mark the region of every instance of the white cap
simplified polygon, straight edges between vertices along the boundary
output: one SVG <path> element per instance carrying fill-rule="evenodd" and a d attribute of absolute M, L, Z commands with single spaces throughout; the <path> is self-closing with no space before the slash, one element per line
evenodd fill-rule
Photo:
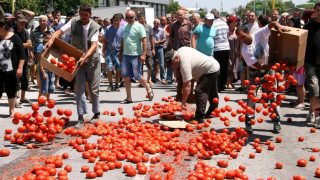
<path fill-rule="evenodd" d="M 208 13 L 205 15 L 205 19 L 212 20 L 214 19 L 214 15 L 212 13 Z"/>

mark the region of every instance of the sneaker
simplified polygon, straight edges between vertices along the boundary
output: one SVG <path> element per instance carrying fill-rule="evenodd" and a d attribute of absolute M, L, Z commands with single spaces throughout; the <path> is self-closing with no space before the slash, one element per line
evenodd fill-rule
<path fill-rule="evenodd" d="M 273 131 L 274 129 L 274 133 L 279 133 L 281 129 L 280 122 L 275 122 L 274 124 Z"/>
<path fill-rule="evenodd" d="M 162 79 L 161 84 L 169 85 L 167 84 L 172 84 L 172 82 L 164 80 L 163 81 Z"/>
<path fill-rule="evenodd" d="M 74 126 L 76 130 L 77 129 L 81 129 L 84 125 L 85 123 L 83 119 L 79 119 L 77 124 Z"/>
<path fill-rule="evenodd" d="M 115 91 L 120 92 L 120 87 L 119 86 L 115 86 L 114 92 Z"/>
<path fill-rule="evenodd" d="M 306 122 L 310 123 L 315 117 L 314 113 L 312 111 L 311 113 L 309 112 L 306 117 Z"/>
<path fill-rule="evenodd" d="M 97 113 L 96 112 L 92 118 L 91 117 L 90 123 L 94 123 L 99 120 L 100 116 L 100 112 Z"/>
<path fill-rule="evenodd" d="M 120 87 L 125 87 L 124 82 L 122 81 L 119 86 Z"/>
<path fill-rule="evenodd" d="M 113 90 L 113 86 L 111 85 L 110 84 L 106 90 L 106 92 L 112 92 Z"/>

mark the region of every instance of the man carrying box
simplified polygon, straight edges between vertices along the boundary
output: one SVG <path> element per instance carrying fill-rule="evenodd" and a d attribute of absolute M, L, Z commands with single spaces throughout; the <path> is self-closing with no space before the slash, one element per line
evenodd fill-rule
<path fill-rule="evenodd" d="M 208 56 L 190 47 L 182 47 L 175 51 L 168 51 L 165 55 L 165 62 L 167 63 L 167 67 L 180 67 L 181 77 L 182 75 L 183 85 L 182 108 L 186 109 L 187 104 L 186 102 L 188 97 L 190 93 L 193 89 L 191 89 L 191 80 L 197 80 L 197 85 L 195 90 L 196 108 L 195 117 L 198 122 L 201 123 L 203 122 L 203 118 L 210 115 L 213 110 L 218 107 L 218 103 L 214 103 L 213 100 L 214 98 L 218 98 L 218 77 L 220 73 L 220 66 L 217 60 L 210 56 Z M 209 99 L 210 106 L 206 112 L 206 106 Z"/>
<path fill-rule="evenodd" d="M 264 27 L 252 34 L 251 35 L 249 29 L 245 26 L 241 26 L 237 28 L 236 33 L 238 38 L 243 44 L 241 51 L 241 53 L 246 63 L 249 68 L 249 78 L 248 78 L 252 85 L 256 85 L 255 80 L 256 77 L 262 78 L 267 74 L 274 74 L 274 71 L 269 70 L 271 66 L 268 63 L 269 48 L 267 38 L 268 40 L 271 32 L 270 29 L 275 28 L 280 32 L 286 31 L 286 29 L 277 22 L 273 21 Z M 274 111 L 276 114 L 276 118 L 272 119 L 274 123 L 274 132 L 278 134 L 281 129 L 280 124 L 280 116 L 276 107 Z M 247 114 L 245 119 L 246 131 L 251 134 L 254 133 L 250 123 L 251 119 L 254 119 L 254 114 Z M 248 106 L 255 110 L 255 104 L 252 100 L 248 98 L 247 101 Z M 270 103 L 275 101 L 273 98 Z"/>
<path fill-rule="evenodd" d="M 49 47 L 55 38 L 57 38 L 63 33 L 72 35 L 71 45 L 80 50 L 85 52 L 84 56 L 80 58 L 77 62 L 80 68 L 76 75 L 76 97 L 78 117 L 78 122 L 75 126 L 75 128 L 82 128 L 84 124 L 84 119 L 83 115 L 88 113 L 85 94 L 85 82 L 88 81 L 91 96 L 92 104 L 92 110 L 94 114 L 91 120 L 94 121 L 100 118 L 99 101 L 99 96 L 100 76 L 101 66 L 100 62 L 99 55 L 96 51 L 99 32 L 99 25 L 90 19 L 91 15 L 91 6 L 88 4 L 81 4 L 79 13 L 80 17 L 76 17 L 72 19 L 59 30 L 54 33 L 48 44 Z"/>

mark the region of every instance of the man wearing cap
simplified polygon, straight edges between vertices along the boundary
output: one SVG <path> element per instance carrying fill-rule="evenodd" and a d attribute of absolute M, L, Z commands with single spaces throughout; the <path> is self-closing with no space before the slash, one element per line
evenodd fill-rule
<path fill-rule="evenodd" d="M 217 29 L 211 25 L 213 25 L 214 17 L 215 16 L 211 13 L 209 13 L 205 15 L 205 24 L 204 24 L 197 26 L 193 33 L 194 33 L 192 37 L 192 48 L 196 49 L 201 52 L 209 56 L 213 56 L 214 40 L 216 33 Z"/>
<path fill-rule="evenodd" d="M 28 58 L 28 51 L 31 50 L 32 46 L 32 44 L 29 32 L 28 31 L 25 27 L 27 20 L 23 14 L 20 14 L 16 16 L 16 25 L 14 28 L 14 33 L 18 35 L 20 38 L 23 44 L 25 50 L 26 60 L 27 62 Z M 23 68 L 23 72 L 21 78 L 20 76 L 21 88 L 21 93 L 20 104 L 25 103 L 32 103 L 31 101 L 26 98 L 25 94 L 28 89 L 28 71 L 27 64 L 29 64 L 25 62 Z"/>
<path fill-rule="evenodd" d="M 213 110 L 218 107 L 218 103 L 214 103 L 212 99 L 218 98 L 218 77 L 220 73 L 220 66 L 218 62 L 212 56 L 208 56 L 190 47 L 182 47 L 175 51 L 170 51 L 166 53 L 165 58 L 168 68 L 169 66 L 176 67 L 180 67 L 183 83 L 183 87 L 182 108 L 186 110 L 187 104 L 186 102 L 191 90 L 191 80 L 193 79 L 197 81 L 197 85 L 195 90 L 196 106 L 195 118 L 199 123 L 203 122 L 203 118 L 210 115 Z M 206 112 L 206 106 L 209 99 L 210 106 Z"/>
<path fill-rule="evenodd" d="M 18 15 L 26 15 L 27 24 L 26 25 L 32 21 L 35 15 L 35 13 L 29 10 L 21 9 L 16 9 L 14 13 L 14 15 L 15 19 Z"/>

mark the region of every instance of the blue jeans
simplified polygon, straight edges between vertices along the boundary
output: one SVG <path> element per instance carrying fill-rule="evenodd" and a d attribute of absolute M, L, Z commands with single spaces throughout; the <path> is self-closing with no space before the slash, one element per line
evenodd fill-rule
<path fill-rule="evenodd" d="M 118 54 L 120 53 L 117 52 L 115 53 L 106 55 L 105 61 L 106 63 L 106 70 L 109 71 L 113 71 L 113 66 L 115 66 L 115 70 L 117 71 L 121 71 L 121 63 L 118 58 Z"/>
<path fill-rule="evenodd" d="M 159 63 L 160 69 L 160 79 L 163 80 L 164 80 L 166 75 L 165 76 L 164 60 L 164 53 L 163 48 L 155 48 L 155 56 L 153 57 L 154 65 L 151 78 L 153 82 L 154 81 L 155 83 L 156 77 L 156 72 L 155 74 L 156 70 L 156 60 L 157 58 Z"/>
<path fill-rule="evenodd" d="M 41 82 L 41 93 L 43 94 L 54 93 L 54 85 L 55 77 L 54 73 L 49 71 L 45 71 L 46 76 L 47 74 L 47 79 L 45 79 L 44 80 L 43 75 L 41 71 L 39 71 L 39 74 Z"/>
<path fill-rule="evenodd" d="M 76 95 L 77 109 L 78 115 L 88 114 L 88 110 L 85 93 L 85 82 L 88 81 L 88 84 L 91 98 L 92 102 L 92 112 L 95 113 L 101 112 L 100 111 L 99 95 L 100 79 L 101 66 L 99 62 L 98 66 L 93 68 L 83 67 L 80 68 L 76 75 Z"/>
<path fill-rule="evenodd" d="M 171 67 L 167 67 L 167 76 L 166 81 L 171 83 L 173 78 L 173 68 Z"/>
<path fill-rule="evenodd" d="M 132 72 L 133 72 L 133 76 L 135 79 L 136 80 L 140 80 L 142 77 L 141 73 L 141 69 L 140 56 L 132 56 L 122 55 L 122 77 L 131 77 Z"/>

